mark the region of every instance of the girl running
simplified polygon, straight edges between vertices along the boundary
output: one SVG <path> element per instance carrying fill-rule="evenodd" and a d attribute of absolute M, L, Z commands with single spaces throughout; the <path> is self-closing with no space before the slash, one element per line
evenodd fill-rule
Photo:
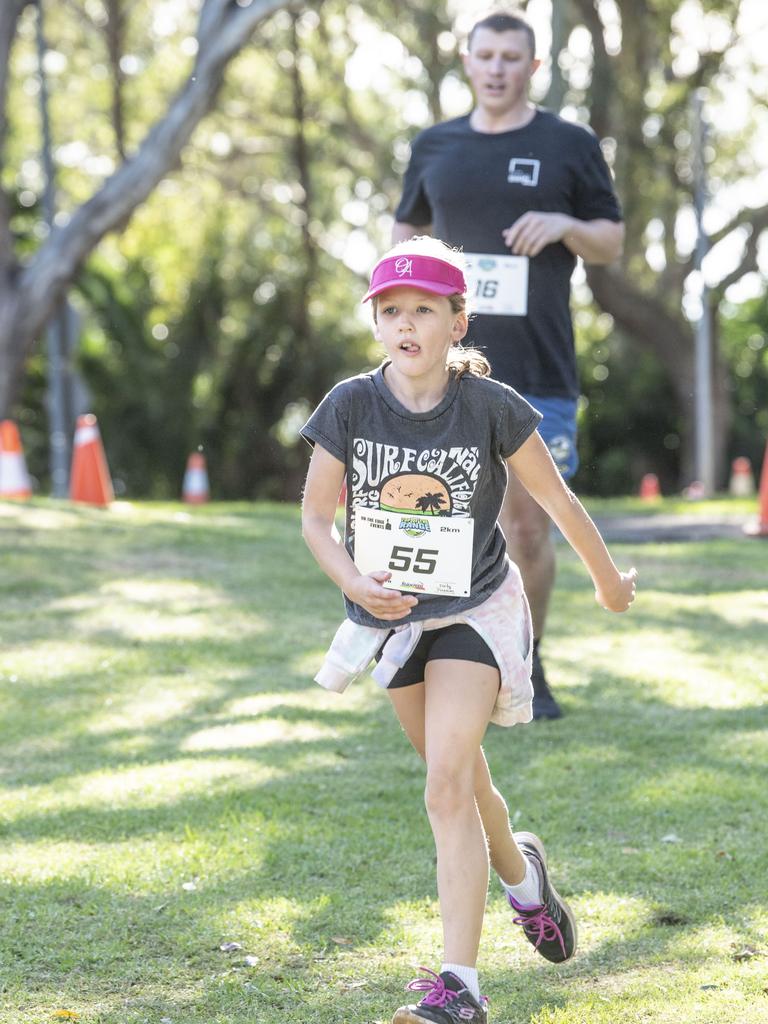
<path fill-rule="evenodd" d="M 592 520 L 562 479 L 536 429 L 541 416 L 511 388 L 490 378 L 490 366 L 480 353 L 460 346 L 468 330 L 462 255 L 432 238 L 414 238 L 395 247 L 375 266 L 364 302 L 371 300 L 376 337 L 387 355 L 379 369 L 340 382 L 322 401 L 301 432 L 313 447 L 303 500 L 303 536 L 321 568 L 343 591 L 347 614 L 317 678 L 325 687 L 340 690 L 376 657 L 375 679 L 386 688 L 402 727 L 426 765 L 425 803 L 437 851 L 437 885 L 444 939 L 442 966 L 407 986 L 422 998 L 396 1011 L 392 1024 L 488 1024 L 488 1000 L 480 994 L 477 961 L 491 863 L 507 894 L 514 920 L 540 955 L 553 962 L 564 962 L 575 954 L 577 937 L 574 915 L 550 882 L 544 845 L 532 832 L 512 833 L 506 802 L 494 785 L 481 745 L 488 722 L 510 725 L 531 720 L 531 632 L 528 608 L 517 567 L 507 559 L 504 537 L 496 521 L 511 471 L 554 521 L 591 574 L 599 604 L 615 613 L 627 610 L 635 597 L 635 569 L 623 574 L 615 566 Z M 346 539 L 340 539 L 334 523 L 339 493 L 346 476 Z"/>

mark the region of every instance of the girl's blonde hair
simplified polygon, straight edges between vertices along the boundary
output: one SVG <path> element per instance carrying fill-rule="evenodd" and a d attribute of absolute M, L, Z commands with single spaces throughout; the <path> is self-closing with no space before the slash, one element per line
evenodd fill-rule
<path fill-rule="evenodd" d="M 400 255 L 427 256 L 442 260 L 455 266 L 465 274 L 466 266 L 462 251 L 449 246 L 440 239 L 422 235 L 396 244 L 381 259 Z M 466 374 L 478 377 L 485 377 L 491 375 L 491 367 L 485 355 L 478 349 L 457 344 L 448 351 L 447 362 L 449 371 L 459 379 Z M 471 316 L 468 306 L 466 293 L 458 292 L 447 296 L 454 314 L 465 313 Z M 371 298 L 373 320 L 377 322 L 378 295 Z"/>
<path fill-rule="evenodd" d="M 447 358 L 448 369 L 458 380 L 466 374 L 477 377 L 486 377 L 491 375 L 491 367 L 486 357 L 479 349 L 472 347 L 464 347 L 460 345 L 455 345 L 449 350 Z"/>

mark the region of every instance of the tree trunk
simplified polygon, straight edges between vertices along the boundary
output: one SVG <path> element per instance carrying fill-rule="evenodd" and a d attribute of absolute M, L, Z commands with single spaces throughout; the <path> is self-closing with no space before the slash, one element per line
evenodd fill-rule
<path fill-rule="evenodd" d="M 693 328 L 681 317 L 673 317 L 657 299 L 640 292 L 617 267 L 588 266 L 587 278 L 594 297 L 600 308 L 609 313 L 631 342 L 641 349 L 651 349 L 668 374 L 678 400 L 681 422 L 681 483 L 690 483 L 696 476 L 695 342 Z M 715 480 L 719 487 L 725 482 L 728 431 L 730 426 L 730 398 L 728 386 L 728 369 L 718 350 L 717 305 L 710 307 L 712 347 L 711 381 Z"/>
<path fill-rule="evenodd" d="M 682 421 L 686 426 L 692 423 L 691 412 L 693 407 L 694 385 L 694 340 L 690 327 L 682 317 L 674 317 L 659 300 L 646 294 L 636 287 L 624 273 L 614 265 L 606 266 L 591 265 L 586 268 L 588 282 L 594 298 L 600 308 L 611 315 L 617 325 L 632 343 L 643 349 L 650 349 L 665 368 L 678 398 Z M 684 466 L 692 465 L 694 440 L 690 429 L 684 425 L 681 441 L 681 458 Z"/>
<path fill-rule="evenodd" d="M 122 6 L 122 0 L 107 0 L 106 5 L 107 18 L 105 32 L 112 82 L 111 108 L 116 150 L 121 161 L 126 160 L 125 139 L 124 96 L 125 74 L 121 65 L 124 49 L 125 16 Z"/>
<path fill-rule="evenodd" d="M 559 60 L 561 52 L 567 47 L 568 40 L 574 24 L 570 3 L 554 3 L 552 10 L 552 37 L 550 49 L 550 58 L 551 78 L 547 93 L 543 100 L 542 106 L 558 114 L 564 105 L 568 87 Z"/>
<path fill-rule="evenodd" d="M 719 311 L 718 304 L 713 304 L 709 312 L 711 319 L 712 355 L 712 373 L 711 380 L 713 411 L 713 431 L 715 482 L 716 489 L 722 489 L 727 486 L 729 475 L 729 468 L 727 460 L 728 442 L 732 419 L 731 396 L 730 392 L 729 369 L 720 351 L 719 342 Z"/>
<path fill-rule="evenodd" d="M 17 317 L 18 297 L 18 292 L 12 277 L 9 275 L 0 280 L 0 419 L 7 418 L 14 392 L 10 386 L 10 376 L 5 370 L 1 359 L 3 350 L 1 339 L 12 337 L 15 322 Z"/>

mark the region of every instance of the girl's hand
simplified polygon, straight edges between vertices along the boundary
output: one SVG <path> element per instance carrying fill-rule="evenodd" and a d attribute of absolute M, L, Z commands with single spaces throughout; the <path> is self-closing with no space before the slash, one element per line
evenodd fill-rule
<path fill-rule="evenodd" d="M 382 584 L 392 577 L 389 571 L 379 571 L 359 576 L 344 589 L 348 597 L 378 619 L 389 621 L 398 620 L 410 614 L 412 608 L 418 604 L 418 600 L 412 595 L 393 590 L 385 589 Z"/>
<path fill-rule="evenodd" d="M 637 574 L 636 568 L 631 568 L 628 573 L 619 573 L 618 577 L 610 587 L 596 587 L 595 597 L 598 603 L 607 610 L 619 613 L 626 611 L 635 599 Z"/>

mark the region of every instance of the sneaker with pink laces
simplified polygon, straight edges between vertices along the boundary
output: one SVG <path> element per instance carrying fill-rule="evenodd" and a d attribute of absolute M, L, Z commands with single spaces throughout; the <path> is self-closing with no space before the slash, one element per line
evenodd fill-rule
<path fill-rule="evenodd" d="M 531 860 L 537 870 L 542 882 L 542 904 L 523 905 L 508 894 L 508 899 L 512 908 L 516 913 L 514 923 L 521 926 L 527 939 L 544 958 L 555 963 L 565 962 L 574 956 L 577 945 L 577 930 L 575 918 L 569 906 L 559 895 L 549 880 L 545 849 L 540 839 L 531 832 L 515 832 L 515 839 L 523 854 Z"/>
<path fill-rule="evenodd" d="M 420 977 L 410 982 L 406 989 L 413 991 L 426 992 L 418 1004 L 405 1006 L 398 1009 L 393 1017 L 392 1024 L 424 1024 L 429 1021 L 435 1024 L 488 1024 L 488 999 L 482 996 L 479 1003 L 454 973 L 448 971 L 438 974 L 423 967 L 419 969 L 429 977 Z"/>

